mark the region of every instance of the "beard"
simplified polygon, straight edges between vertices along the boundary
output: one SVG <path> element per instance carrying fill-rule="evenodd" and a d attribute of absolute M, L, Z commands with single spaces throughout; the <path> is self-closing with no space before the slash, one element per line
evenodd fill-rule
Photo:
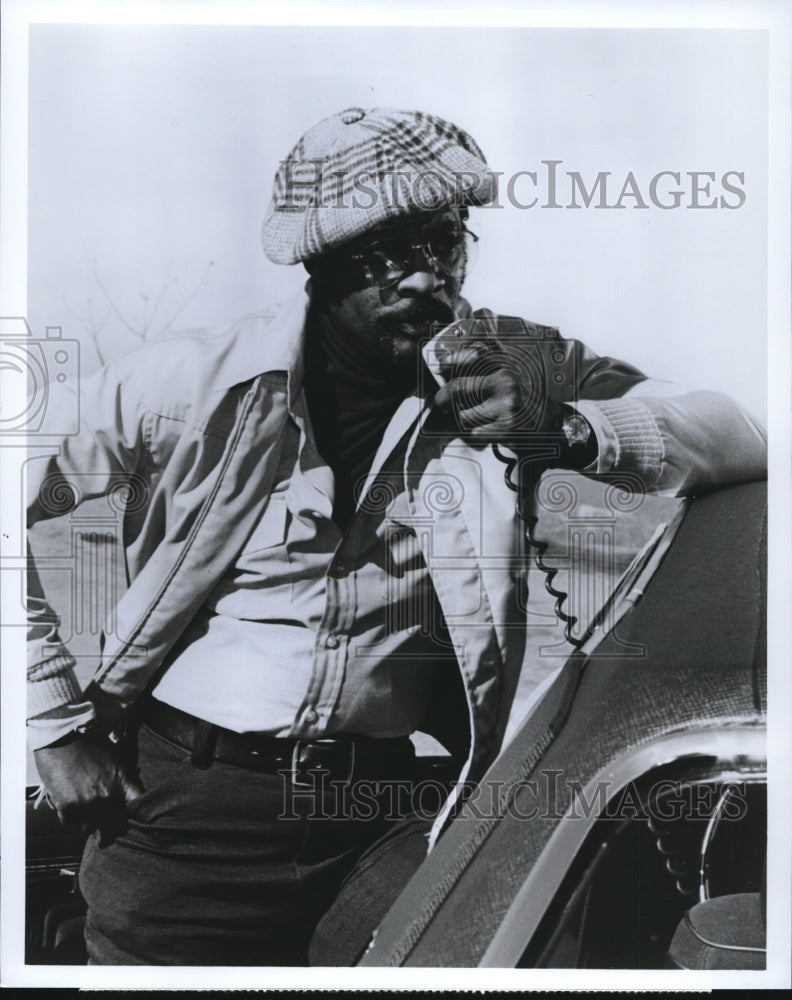
<path fill-rule="evenodd" d="M 391 314 L 387 313 L 377 318 L 375 331 L 378 350 L 382 363 L 391 368 L 394 377 L 404 381 L 417 379 L 423 363 L 420 347 L 440 330 L 454 321 L 456 314 L 451 305 L 442 301 L 431 299 L 427 300 L 413 300 L 404 308 Z"/>

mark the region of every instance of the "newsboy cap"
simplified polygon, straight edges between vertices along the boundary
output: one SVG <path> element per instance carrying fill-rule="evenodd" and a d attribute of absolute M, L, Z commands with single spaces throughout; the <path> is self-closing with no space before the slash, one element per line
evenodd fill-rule
<path fill-rule="evenodd" d="M 262 242 L 266 254 L 274 263 L 291 264 L 314 258 L 388 221 L 419 211 L 435 211 L 449 206 L 484 205 L 496 197 L 496 176 L 491 172 L 477 143 L 459 127 L 426 112 L 376 108 L 349 108 L 318 123 L 301 138 L 276 172 L 271 200 L 262 227 Z"/>

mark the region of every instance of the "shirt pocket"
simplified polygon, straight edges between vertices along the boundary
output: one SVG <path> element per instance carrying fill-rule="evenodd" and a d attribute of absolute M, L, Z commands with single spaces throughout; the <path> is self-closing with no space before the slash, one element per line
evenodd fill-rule
<path fill-rule="evenodd" d="M 261 620 L 284 617 L 283 609 L 292 600 L 292 578 L 287 543 L 291 515 L 286 506 L 284 493 L 272 496 L 237 560 L 225 573 L 206 602 L 208 607 L 217 613 L 240 619 Z"/>
<path fill-rule="evenodd" d="M 284 544 L 286 540 L 289 514 L 284 493 L 272 495 L 266 507 L 242 551 L 240 562 L 247 557 L 263 550 Z"/>

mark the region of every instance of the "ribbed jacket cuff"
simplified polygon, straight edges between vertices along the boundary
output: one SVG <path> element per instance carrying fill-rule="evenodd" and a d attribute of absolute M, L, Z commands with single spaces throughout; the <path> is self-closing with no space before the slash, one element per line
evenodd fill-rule
<path fill-rule="evenodd" d="M 657 481 L 660 475 L 664 454 L 663 442 L 654 418 L 646 406 L 638 399 L 617 398 L 603 401 L 580 400 L 575 406 L 588 420 L 597 436 L 599 445 L 597 473 L 624 471 L 639 475 L 646 490 Z"/>
<path fill-rule="evenodd" d="M 27 711 L 29 719 L 71 702 L 76 702 L 82 699 L 82 690 L 74 674 L 72 657 L 63 655 L 36 667 L 36 678 L 29 678 L 27 686 Z"/>

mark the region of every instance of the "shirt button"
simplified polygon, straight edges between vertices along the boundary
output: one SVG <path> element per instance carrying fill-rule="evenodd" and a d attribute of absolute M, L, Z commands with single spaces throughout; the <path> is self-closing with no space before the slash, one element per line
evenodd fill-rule
<path fill-rule="evenodd" d="M 318 721 L 318 714 L 316 710 L 310 707 L 305 713 L 304 718 L 307 723 L 312 725 Z"/>
<path fill-rule="evenodd" d="M 334 649 L 338 648 L 340 644 L 340 640 L 338 636 L 333 634 L 331 634 L 326 637 L 325 643 L 326 647 L 330 649 Z"/>

